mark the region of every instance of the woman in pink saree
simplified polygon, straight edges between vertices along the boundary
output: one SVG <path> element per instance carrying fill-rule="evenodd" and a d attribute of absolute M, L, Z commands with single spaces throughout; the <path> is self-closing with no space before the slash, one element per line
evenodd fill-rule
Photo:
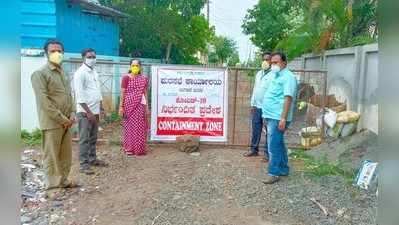
<path fill-rule="evenodd" d="M 148 84 L 148 80 L 145 76 L 141 74 L 141 64 L 139 60 L 131 60 L 131 67 L 129 74 L 122 76 L 121 93 L 121 102 L 119 112 L 123 119 L 122 124 L 123 129 L 122 132 L 122 145 L 124 150 L 127 155 L 145 155 L 147 152 L 147 134 L 149 126 L 147 119 L 147 113 L 148 109 L 146 101 L 147 90 Z"/>

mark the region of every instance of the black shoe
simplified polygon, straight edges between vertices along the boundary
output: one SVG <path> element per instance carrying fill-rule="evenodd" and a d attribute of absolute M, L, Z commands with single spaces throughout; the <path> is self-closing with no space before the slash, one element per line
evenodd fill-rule
<path fill-rule="evenodd" d="M 264 181 L 263 179 L 262 183 L 267 184 L 272 184 L 277 182 L 281 179 L 277 176 L 268 176 Z"/>
<path fill-rule="evenodd" d="M 108 167 L 108 164 L 105 162 L 101 160 L 96 160 L 90 163 L 91 166 L 102 167 Z"/>
<path fill-rule="evenodd" d="M 267 158 L 262 158 L 261 161 L 263 163 L 268 163 L 269 161 L 269 159 Z"/>
<path fill-rule="evenodd" d="M 81 168 L 80 170 L 80 173 L 83 173 L 87 175 L 93 175 L 95 172 L 89 167 L 85 168 Z"/>
<path fill-rule="evenodd" d="M 254 157 L 260 155 L 256 152 L 247 152 L 242 156 L 247 157 Z"/>

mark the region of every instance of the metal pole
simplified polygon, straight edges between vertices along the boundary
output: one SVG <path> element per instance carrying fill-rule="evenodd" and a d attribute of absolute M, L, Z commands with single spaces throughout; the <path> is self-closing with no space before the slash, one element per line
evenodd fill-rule
<path fill-rule="evenodd" d="M 234 102 L 233 119 L 233 137 L 232 143 L 234 146 L 235 142 L 235 135 L 236 119 L 236 113 L 237 95 L 238 79 L 238 69 L 236 69 L 235 75 L 235 79 L 234 96 Z"/>
<path fill-rule="evenodd" d="M 210 13 L 210 0 L 207 0 L 207 15 L 208 27 L 209 25 L 210 19 L 209 21 Z"/>
<path fill-rule="evenodd" d="M 210 0 L 207 0 L 207 16 L 208 28 L 210 28 Z M 209 45 L 208 43 L 207 52 L 205 56 L 206 66 L 207 67 L 209 67 Z"/>
<path fill-rule="evenodd" d="M 322 108 L 322 116 L 321 133 L 322 131 L 321 138 L 324 143 L 325 135 L 325 124 L 324 120 L 325 114 L 325 110 L 327 94 L 327 72 L 322 72 L 323 82 L 323 91 Z"/>
<path fill-rule="evenodd" d="M 250 97 L 251 99 L 251 95 L 254 85 L 253 81 L 252 83 L 252 78 L 249 78 L 249 87 Z M 250 128 L 248 137 L 247 142 L 249 146 L 251 142 L 251 140 L 252 130 Z M 249 127 L 252 128 L 252 121 L 250 120 L 247 122 L 249 123 Z M 262 125 L 261 136 L 262 136 L 263 127 Z M 246 75 L 247 77 L 248 75 L 248 71 L 245 72 L 247 72 Z M 252 107 L 251 105 L 250 107 Z"/>

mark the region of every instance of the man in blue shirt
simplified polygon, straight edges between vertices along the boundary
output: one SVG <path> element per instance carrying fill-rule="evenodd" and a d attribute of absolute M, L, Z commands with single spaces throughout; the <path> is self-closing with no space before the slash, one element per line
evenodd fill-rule
<path fill-rule="evenodd" d="M 292 120 L 297 90 L 297 81 L 295 76 L 287 67 L 287 60 L 284 53 L 273 53 L 271 59 L 271 69 L 273 76 L 267 89 L 264 96 L 262 111 L 262 117 L 266 119 L 268 133 L 267 137 L 268 141 L 269 158 L 268 177 L 263 183 L 270 184 L 277 182 L 280 176 L 285 176 L 289 175 L 288 156 L 287 149 L 284 142 L 284 133 Z"/>
<path fill-rule="evenodd" d="M 266 52 L 262 54 L 263 63 L 262 61 L 262 69 L 256 74 L 252 97 L 251 98 L 251 104 L 252 126 L 252 134 L 250 150 L 243 155 L 246 157 L 258 156 L 258 148 L 261 137 L 263 125 L 262 111 L 263 101 L 264 95 L 268 85 L 268 81 L 270 76 L 269 71 L 270 73 L 270 68 L 271 52 Z M 264 153 L 264 159 L 267 163 L 268 157 L 267 142 L 266 143 Z"/>

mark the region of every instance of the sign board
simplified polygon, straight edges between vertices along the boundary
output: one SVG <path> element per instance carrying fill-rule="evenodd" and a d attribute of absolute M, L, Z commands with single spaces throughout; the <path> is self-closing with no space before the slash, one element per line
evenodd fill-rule
<path fill-rule="evenodd" d="M 176 136 L 187 134 L 199 135 L 201 141 L 227 142 L 228 101 L 227 70 L 223 69 L 179 66 L 152 66 L 152 88 L 151 109 L 152 113 L 151 120 L 151 140 L 175 140 Z"/>

